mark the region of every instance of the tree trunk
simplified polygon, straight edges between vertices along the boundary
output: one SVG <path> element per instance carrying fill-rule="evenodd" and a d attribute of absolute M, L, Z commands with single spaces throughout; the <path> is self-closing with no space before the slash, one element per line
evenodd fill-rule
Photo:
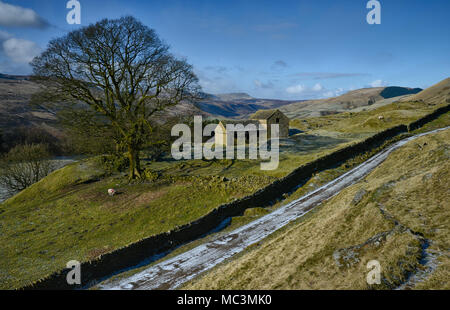
<path fill-rule="evenodd" d="M 136 179 L 141 177 L 140 160 L 139 155 L 139 151 L 132 147 L 128 147 L 128 153 L 130 169 L 129 179 Z"/>

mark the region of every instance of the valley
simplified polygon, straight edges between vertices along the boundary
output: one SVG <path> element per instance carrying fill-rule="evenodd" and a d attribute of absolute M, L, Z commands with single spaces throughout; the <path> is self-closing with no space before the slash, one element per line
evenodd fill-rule
<path fill-rule="evenodd" d="M 129 183 L 125 173 L 109 172 L 104 169 L 98 156 L 83 159 L 54 172 L 44 179 L 13 197 L 0 204 L 0 224 L 3 230 L 0 240 L 7 245 L 4 249 L 6 259 L 0 261 L 0 283 L 3 288 L 21 288 L 62 269 L 68 260 L 75 259 L 84 262 L 100 259 L 103 255 L 133 244 L 140 240 L 166 232 L 199 219 L 219 206 L 250 195 L 291 173 L 294 169 L 393 127 L 403 124 L 408 124 L 446 105 L 445 101 L 429 102 L 425 99 L 421 101 L 402 101 L 384 102 L 372 109 L 347 111 L 314 117 L 291 119 L 291 137 L 280 140 L 280 164 L 278 169 L 273 171 L 260 171 L 258 160 L 189 160 L 173 161 L 166 158 L 159 161 L 141 161 L 149 178 L 146 182 Z M 287 202 L 293 201 L 342 175 L 371 157 L 375 153 L 367 153 L 342 164 L 334 169 L 322 171 L 310 180 L 306 180 L 296 191 L 269 205 L 247 210 L 242 216 L 232 218 L 229 223 L 218 232 L 185 245 L 148 264 L 152 265 L 180 254 L 217 236 L 238 228 L 279 209 Z M 430 130 L 450 125 L 448 112 L 425 126 L 422 130 Z M 119 275 L 122 279 L 147 268 L 145 264 Z M 107 197 L 107 188 L 115 188 L 120 194 L 115 197 Z M 320 211 L 314 211 L 298 221 L 309 221 L 310 217 Z M 427 92 L 441 94 L 444 87 L 439 86 L 437 91 Z M 203 282 L 188 284 L 200 288 Z M 233 95 L 225 100 L 236 100 L 237 95 Z"/>

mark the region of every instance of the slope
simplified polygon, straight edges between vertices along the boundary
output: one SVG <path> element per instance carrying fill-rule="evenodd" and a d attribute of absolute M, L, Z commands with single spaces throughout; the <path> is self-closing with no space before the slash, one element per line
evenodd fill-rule
<path fill-rule="evenodd" d="M 450 103 L 450 78 L 448 78 L 422 91 L 415 95 L 408 98 L 402 100 L 417 101 L 425 101 L 431 103 L 446 102 Z"/>
<path fill-rule="evenodd" d="M 280 110 L 286 114 L 289 118 L 301 118 L 314 117 L 328 115 L 361 108 L 367 108 L 381 101 L 385 104 L 388 104 L 405 96 L 411 94 L 415 94 L 422 90 L 417 88 L 393 87 L 379 87 L 377 88 L 364 88 L 348 92 L 340 96 L 331 98 L 316 100 L 311 100 L 302 102 L 298 102 L 281 107 Z M 380 104 L 377 105 L 379 108 Z"/>
<path fill-rule="evenodd" d="M 447 253 L 450 222 L 450 195 L 447 185 L 450 179 L 450 129 L 420 138 L 407 144 L 390 155 L 388 159 L 363 180 L 351 186 L 318 208 L 309 215 L 273 235 L 259 244 L 248 249 L 245 253 L 186 285 L 184 289 L 364 289 L 371 288 L 391 289 L 396 288 L 449 289 L 448 281 L 450 261 Z M 368 271 L 366 264 L 372 260 L 379 260 L 382 269 L 380 285 L 367 285 L 366 278 Z"/>

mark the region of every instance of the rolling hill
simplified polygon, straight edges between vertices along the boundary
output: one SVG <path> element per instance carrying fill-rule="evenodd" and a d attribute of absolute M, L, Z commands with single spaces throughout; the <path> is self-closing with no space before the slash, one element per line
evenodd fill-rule
<path fill-rule="evenodd" d="M 450 103 L 450 77 L 418 93 L 412 96 L 402 99 L 402 101 L 406 100 L 411 101 L 423 101 L 428 102 L 433 104 L 443 102 L 445 101 Z"/>
<path fill-rule="evenodd" d="M 450 99 L 450 78 L 449 78 L 425 90 L 417 88 L 395 87 L 387 87 L 367 88 L 350 91 L 338 97 L 317 100 L 293 101 L 255 98 L 245 93 L 209 94 L 205 93 L 194 103 L 184 102 L 169 110 L 168 114 L 172 116 L 176 114 L 187 115 L 201 115 L 208 118 L 229 119 L 244 119 L 258 110 L 279 109 L 292 119 L 323 116 L 347 111 L 356 112 L 377 108 L 396 101 L 426 101 L 432 103 Z M 0 128 L 4 129 L 22 126 L 54 126 L 55 119 L 53 115 L 44 110 L 37 107 L 32 107 L 28 104 L 31 97 L 39 88 L 37 84 L 31 81 L 25 76 L 19 76 L 0 74 Z"/>
<path fill-rule="evenodd" d="M 39 90 L 39 86 L 35 83 L 30 81 L 27 76 L 16 76 L 0 74 L 0 129 L 5 129 L 23 126 L 41 126 L 54 123 L 55 119 L 52 115 L 43 109 L 32 107 L 29 104 L 30 97 Z"/>
<path fill-rule="evenodd" d="M 449 217 L 450 213 L 448 184 L 450 173 L 450 129 L 416 139 L 393 152 L 387 159 L 361 181 L 357 182 L 318 207 L 309 214 L 274 233 L 263 241 L 249 247 L 243 252 L 196 278 L 180 289 L 236 290 L 301 289 L 449 289 L 449 268 L 450 262 L 447 250 Z M 367 263 L 374 259 L 382 266 L 380 285 L 369 285 L 366 281 L 369 270 Z M 319 175 L 311 183 L 317 182 Z"/>
<path fill-rule="evenodd" d="M 24 126 L 49 126 L 51 127 L 55 125 L 55 117 L 45 110 L 38 107 L 30 107 L 29 102 L 33 94 L 39 90 L 39 85 L 33 82 L 26 76 L 20 76 L 6 75 L 0 73 L 0 129 L 9 129 Z M 171 116 L 177 115 L 200 115 L 210 118 L 244 118 L 258 110 L 278 108 L 285 105 L 293 103 L 295 101 L 289 101 L 254 98 L 245 93 L 208 94 L 203 93 L 197 103 L 183 102 L 174 107 L 167 110 L 167 114 Z"/>
<path fill-rule="evenodd" d="M 395 87 L 377 87 L 375 88 L 366 88 L 350 91 L 340 96 L 331 98 L 298 102 L 281 107 L 280 110 L 286 114 L 289 118 L 302 118 L 322 116 L 327 115 L 364 108 L 370 109 L 373 104 L 377 107 L 388 104 L 410 95 L 419 93 L 423 89 L 417 88 Z"/>
<path fill-rule="evenodd" d="M 34 82 L 27 76 L 8 75 L 0 73 L 0 128 L 6 131 L 13 130 L 18 127 L 36 127 L 45 128 L 52 133 L 57 125 L 55 116 L 44 109 L 36 106 L 31 106 L 29 103 L 32 95 L 39 91 L 40 86 Z M 191 114 L 209 116 L 209 114 L 200 110 L 191 103 L 186 102 L 182 102 L 174 108 L 168 109 L 167 115 L 172 116 L 176 114 L 187 115 Z"/>
<path fill-rule="evenodd" d="M 245 93 L 231 93 L 229 94 L 223 94 L 213 95 L 205 94 L 204 98 L 196 102 L 194 106 L 207 113 L 212 117 L 221 119 L 222 118 L 233 118 L 235 119 L 246 118 L 250 115 L 259 110 L 273 109 L 282 107 L 298 101 L 291 101 L 272 99 L 262 99 L 254 98 Z"/>

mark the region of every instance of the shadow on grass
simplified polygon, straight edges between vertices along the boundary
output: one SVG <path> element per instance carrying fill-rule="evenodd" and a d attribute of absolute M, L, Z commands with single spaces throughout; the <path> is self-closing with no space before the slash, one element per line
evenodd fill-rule
<path fill-rule="evenodd" d="M 291 128 L 290 130 L 289 128 L 289 137 L 305 132 L 303 131 L 295 128 Z"/>
<path fill-rule="evenodd" d="M 288 153 L 310 153 L 322 149 L 328 148 L 332 148 L 338 145 L 349 141 L 350 140 L 336 138 L 325 136 L 311 135 L 306 134 L 302 135 L 296 135 L 289 138 L 280 140 L 280 151 Z"/>

